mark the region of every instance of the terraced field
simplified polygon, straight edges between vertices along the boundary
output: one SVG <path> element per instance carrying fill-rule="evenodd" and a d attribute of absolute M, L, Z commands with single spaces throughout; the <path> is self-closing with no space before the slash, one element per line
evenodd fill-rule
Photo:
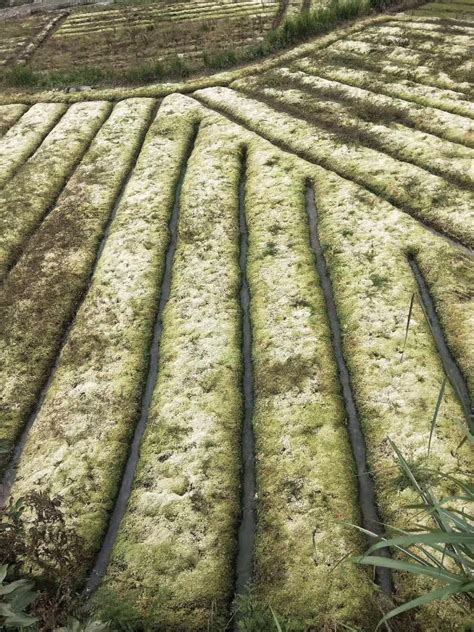
<path fill-rule="evenodd" d="M 27 60 L 32 71 L 55 73 L 81 68 L 90 75 L 101 73 L 118 73 L 145 65 L 156 65 L 163 62 L 172 62 L 172 70 L 177 73 L 181 63 L 182 71 L 202 67 L 203 63 L 224 63 L 229 52 L 236 48 L 244 49 L 261 41 L 266 34 L 283 19 L 284 15 L 277 0 L 230 0 L 215 2 L 199 0 L 192 2 L 159 2 L 151 4 L 104 7 L 96 6 L 40 14 L 39 17 L 10 17 L 0 25 L 0 63 L 11 69 Z M 40 30 L 42 23 L 46 28 Z"/>
<path fill-rule="evenodd" d="M 96 616 L 113 622 L 113 629 L 180 631 L 274 630 L 272 607 L 285 630 L 295 632 L 351 629 L 372 632 L 386 608 L 432 589 L 433 580 L 339 562 L 347 552 L 363 553 L 368 543 L 348 522 L 382 535 L 382 522 L 402 530 L 412 523 L 417 493 L 396 467 L 389 440 L 393 440 L 412 465 L 472 477 L 472 443 L 462 440 L 473 431 L 474 221 L 474 106 L 472 78 L 474 2 L 455 4 L 427 4 L 416 10 L 367 19 L 256 66 L 208 78 L 205 87 L 190 83 L 181 91 L 165 85 L 139 90 L 39 95 L 0 105 L 0 362 L 3 501 L 20 499 L 33 491 L 60 497 L 67 522 L 83 540 L 75 560 L 77 590 L 84 589 Z M 468 616 L 448 600 L 419 608 L 391 629 L 431 631 L 468 629 Z M 62 22 L 53 38 L 64 41 L 96 17 L 85 13 Z M 428 458 L 426 445 L 443 377 L 448 379 Z M 432 480 L 437 497 L 452 493 L 448 484 Z M 407 316 L 414 291 L 415 299 L 405 350 Z M 233 618 L 235 595 L 245 597 L 241 611 Z M 121 19 L 119 10 L 109 11 L 111 24 Z M 262 15 L 270 15 L 273 4 L 262 5 Z M 137 23 L 149 19 L 137 8 Z"/>

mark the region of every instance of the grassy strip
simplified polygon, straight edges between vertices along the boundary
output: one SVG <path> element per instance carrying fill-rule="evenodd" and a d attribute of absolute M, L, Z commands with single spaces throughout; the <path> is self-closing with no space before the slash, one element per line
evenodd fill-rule
<path fill-rule="evenodd" d="M 329 72 L 323 67 L 316 68 L 313 62 L 308 59 L 295 61 L 292 67 L 306 74 L 305 82 L 313 81 L 318 88 L 323 88 L 327 93 L 336 91 L 352 102 L 356 103 L 360 114 L 364 113 L 364 103 L 368 115 L 375 115 L 378 111 L 380 116 L 386 115 L 392 115 L 395 120 L 406 121 L 420 129 L 454 142 L 474 148 L 474 123 L 472 119 L 408 101 L 398 97 L 385 95 L 378 92 L 377 87 L 367 82 L 362 85 L 352 73 L 340 67 L 334 68 Z"/>
<path fill-rule="evenodd" d="M 474 246 L 474 232 L 467 222 L 472 210 L 472 194 L 410 164 L 400 162 L 371 149 L 355 144 L 347 144 L 333 134 L 286 113 L 278 111 L 264 103 L 255 101 L 227 88 L 210 88 L 196 93 L 205 103 L 224 111 L 278 145 L 287 147 L 298 155 L 332 170 L 346 178 L 354 181 L 401 207 L 421 221 L 431 225 L 468 246 Z"/>
<path fill-rule="evenodd" d="M 339 524 L 340 520 L 360 522 L 354 465 L 348 438 L 324 301 L 309 244 L 309 234 L 304 203 L 304 176 L 295 160 L 261 141 L 254 141 L 248 150 L 247 217 L 250 235 L 249 278 L 252 301 L 256 402 L 254 424 L 257 456 L 258 518 L 255 569 L 255 595 L 261 607 L 272 607 L 293 631 L 332 629 L 346 624 L 371 630 L 378 609 L 374 602 L 374 591 L 369 576 L 352 567 L 333 567 L 348 550 L 359 550 L 363 544 L 359 538 Z M 263 619 L 255 629 L 273 629 Z"/>
<path fill-rule="evenodd" d="M 473 86 L 467 81 L 459 81 L 450 77 L 448 73 L 441 68 L 447 60 L 442 57 L 432 57 L 428 60 L 422 59 L 422 55 L 396 47 L 357 41 L 345 40 L 334 45 L 328 53 L 333 61 L 338 61 L 338 56 L 340 52 L 345 60 L 348 53 L 348 64 L 374 71 L 385 76 L 413 81 L 427 86 L 449 91 L 448 97 L 458 99 L 466 99 L 465 94 L 472 96 Z M 453 55 L 449 61 L 451 69 L 453 68 Z M 336 51 L 337 55 L 333 57 L 331 53 Z M 381 59 L 384 61 L 377 61 L 373 59 Z M 427 60 L 431 65 L 426 65 Z M 451 91 L 457 93 L 451 95 Z"/>
<path fill-rule="evenodd" d="M 1 351 L 2 382 L 4 386 L 2 404 L 2 422 L 0 438 L 11 448 L 21 430 L 51 369 L 61 344 L 62 337 L 85 288 L 99 242 L 120 187 L 146 126 L 146 116 L 153 104 L 151 100 L 128 100 L 117 105 L 108 121 L 103 126 L 81 164 L 64 190 L 57 204 L 33 236 L 24 255 L 9 275 L 2 289 L 0 303 L 1 309 L 2 337 L 7 343 Z"/>
<path fill-rule="evenodd" d="M 210 77 L 201 77 L 185 83 L 170 83 L 145 86 L 138 88 L 118 88 L 98 89 L 78 92 L 66 93 L 51 90 L 34 94 L 25 93 L 0 95 L 0 103 L 8 103 L 21 101 L 27 103 L 35 103 L 40 101 L 73 103 L 79 101 L 96 99 L 117 100 L 134 97 L 162 97 L 177 92 L 188 93 L 201 88 L 218 85 L 226 85 L 234 79 L 251 74 L 263 72 L 268 69 L 277 66 L 282 62 L 295 59 L 303 55 L 328 46 L 339 39 L 355 32 L 371 24 L 387 20 L 386 16 L 377 16 L 358 21 L 320 38 L 316 41 L 309 44 L 304 44 L 290 51 L 266 60 L 262 60 L 233 71 L 222 72 Z M 31 69 L 27 68 L 26 80 L 22 83 L 22 77 L 13 77 L 10 83 L 8 72 L 2 79 L 4 83 L 29 87 L 39 84 L 45 87 L 51 84 L 44 85 L 45 78 L 37 73 L 31 74 Z M 159 72 L 157 77 L 154 73 L 154 64 L 150 63 L 147 67 L 148 71 L 147 75 L 142 78 L 142 82 L 162 79 L 163 75 Z M 66 84 L 71 75 L 57 77 L 58 84 Z M 79 69 L 73 76 L 79 75 L 75 83 L 86 84 Z M 100 73 L 100 69 L 83 69 L 88 72 Z M 99 74 L 98 80 L 103 80 L 103 76 Z M 123 71 L 120 78 L 123 82 Z"/>
<path fill-rule="evenodd" d="M 33 157 L 28 161 L 15 178 L 10 181 L 0 193 L 0 277 L 4 275 L 9 267 L 17 258 L 25 241 L 35 229 L 56 199 L 77 163 L 82 157 L 92 139 L 110 110 L 110 104 L 102 102 L 72 105 L 60 122 L 49 134 Z"/>
<path fill-rule="evenodd" d="M 472 118 L 474 114 L 474 104 L 466 100 L 464 95 L 437 88 L 433 88 L 407 80 L 403 81 L 397 81 L 386 79 L 379 72 L 369 71 L 362 68 L 350 68 L 350 64 L 354 65 L 354 58 L 339 57 L 339 63 L 329 63 L 315 59 L 312 64 L 318 74 L 326 78 L 342 81 L 361 88 L 366 88 L 390 96 L 425 106 L 431 107 L 455 114 Z"/>
<path fill-rule="evenodd" d="M 35 104 L 21 118 L 19 122 L 10 129 L 0 141 L 0 188 L 9 180 L 22 163 L 28 159 L 41 144 L 44 139 L 67 109 L 65 105 L 55 104 Z"/>
<path fill-rule="evenodd" d="M 120 36 L 121 34 L 126 35 L 130 33 L 130 26 L 125 23 L 123 26 L 108 26 L 86 31 L 78 30 L 73 30 L 62 33 L 58 32 L 58 35 L 54 37 L 58 44 L 68 43 L 68 40 L 76 40 L 78 37 L 91 39 L 96 38 L 102 35 Z M 192 25 L 199 24 L 204 20 L 213 20 L 217 21 L 222 20 L 230 21 L 234 22 L 240 19 L 255 17 L 253 10 L 249 9 L 230 13 L 206 14 L 198 18 L 186 20 L 185 25 L 191 27 Z M 153 31 L 160 28 L 160 23 L 156 23 L 151 21 L 145 22 L 132 26 L 133 32 L 136 37 L 142 31 Z M 167 26 L 172 26 L 179 20 L 171 20 L 163 22 Z M 271 17 L 271 13 L 258 13 L 258 17 L 265 18 Z"/>
<path fill-rule="evenodd" d="M 140 413 L 141 398 L 148 364 L 148 351 L 168 239 L 167 225 L 182 157 L 190 134 L 195 110 L 175 112 L 173 98 L 162 105 L 158 116 L 150 128 L 132 176 L 124 192 L 90 288 L 78 313 L 63 350 L 48 396 L 32 430 L 21 461 L 14 493 L 20 495 L 33 489 L 63 495 L 63 510 L 85 540 L 85 559 L 78 561 L 78 580 L 100 545 L 117 491 L 134 424 Z"/>
<path fill-rule="evenodd" d="M 21 104 L 16 104 L 6 105 L 0 106 L 0 138 L 15 124 L 26 111 L 28 108 L 28 106 L 20 103 Z"/>
<path fill-rule="evenodd" d="M 414 252 L 426 249 L 440 258 L 450 247 L 435 237 L 423 231 L 413 220 L 367 192 L 330 174 L 314 171 L 319 209 L 321 215 L 320 234 L 332 279 L 340 321 L 344 334 L 346 357 L 367 441 L 369 464 L 376 476 L 379 503 L 385 523 L 403 529 L 412 518 L 407 506 L 418 501 L 416 493 L 394 464 L 386 437 L 392 437 L 416 471 L 423 465 L 428 465 L 434 472 L 445 471 L 468 475 L 471 463 L 469 447 L 457 448 L 463 437 L 464 419 L 458 402 L 451 388 L 446 390 L 428 461 L 427 442 L 433 413 L 444 374 L 430 331 L 419 306 L 415 306 L 404 361 L 400 361 L 408 309 L 415 282 L 405 256 L 408 251 Z M 414 618 L 423 630 L 460 629 L 462 616 L 449 604 L 418 610 Z M 402 575 L 395 577 L 400 598 L 404 601 L 411 596 L 427 592 L 432 586 L 429 579 L 421 580 Z M 434 487 L 435 495 L 450 494 L 445 483 Z"/>
<path fill-rule="evenodd" d="M 341 139 L 349 143 L 357 143 L 377 150 L 399 160 L 408 162 L 460 185 L 474 185 L 474 173 L 472 169 L 472 163 L 474 159 L 474 151 L 398 125 L 393 126 L 369 122 L 370 112 L 363 113 L 365 120 L 360 119 L 358 113 L 339 103 L 328 100 L 318 100 L 319 94 L 311 89 L 294 89 L 301 84 L 305 87 L 304 81 L 298 81 L 303 73 L 296 77 L 290 73 L 284 71 L 264 76 L 265 81 L 254 82 L 249 79 L 234 83 L 233 87 L 257 98 L 268 99 L 282 105 L 291 107 L 298 117 L 315 123 L 330 132 L 334 132 Z"/>
<path fill-rule="evenodd" d="M 431 108 L 422 106 L 343 83 L 318 76 L 317 71 L 308 59 L 294 62 L 290 67 L 275 71 L 277 75 L 290 76 L 301 86 L 309 89 L 323 101 L 333 99 L 346 105 L 362 119 L 394 125 L 398 123 L 416 130 L 416 134 L 424 132 L 452 142 L 474 148 L 474 124 L 470 119 Z"/>
<path fill-rule="evenodd" d="M 69 30 L 70 27 L 85 26 L 92 26 L 109 22 L 119 24 L 123 22 L 127 22 L 134 27 L 140 20 L 149 18 L 161 21 L 168 17 L 199 17 L 204 14 L 216 12 L 220 13 L 228 11 L 232 12 L 241 9 L 253 9 L 255 15 L 260 15 L 259 11 L 273 11 L 277 6 L 277 2 L 264 4 L 253 1 L 242 1 L 244 2 L 220 3 L 195 3 L 184 5 L 180 8 L 173 4 L 169 5 L 150 5 L 138 8 L 131 6 L 121 10 L 108 10 L 86 14 L 79 13 L 71 14 L 59 31 Z"/>
<path fill-rule="evenodd" d="M 240 130 L 225 123 L 204 119 L 189 164 L 180 205 L 179 239 L 174 262 L 171 296 L 165 310 L 160 355 L 160 372 L 151 407 L 132 493 L 104 583 L 96 598 L 102 617 L 111 618 L 123 626 L 137 625 L 145 629 L 182 630 L 223 630 L 228 617 L 228 607 L 232 594 L 237 521 L 239 514 L 239 448 L 241 405 L 240 387 L 241 370 L 238 290 L 239 286 L 238 251 L 237 190 L 240 170 Z M 173 97 L 174 109 L 181 108 L 180 97 Z"/>

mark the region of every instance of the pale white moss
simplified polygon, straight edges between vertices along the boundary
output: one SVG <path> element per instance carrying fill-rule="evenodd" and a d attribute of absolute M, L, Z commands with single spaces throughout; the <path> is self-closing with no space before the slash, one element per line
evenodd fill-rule
<path fill-rule="evenodd" d="M 55 125 L 59 117 L 65 112 L 66 108 L 65 104 L 36 104 L 30 108 L 12 128 L 0 139 L 0 187 L 6 183 L 14 172 L 30 155 Z"/>
<path fill-rule="evenodd" d="M 393 440 L 411 463 L 466 476 L 473 463 L 467 447 L 457 450 L 464 434 L 463 417 L 459 404 L 450 386 L 445 396 L 432 447 L 430 459 L 426 457 L 431 420 L 443 376 L 443 370 L 429 328 L 418 305 L 415 309 L 404 361 L 400 360 L 408 307 L 415 284 L 406 256 L 408 250 L 435 253 L 441 258 L 447 248 L 454 259 L 455 251 L 442 240 L 425 231 L 413 220 L 367 192 L 327 172 L 308 169 L 315 179 L 317 202 L 320 213 L 320 233 L 334 289 L 340 322 L 344 336 L 344 348 L 367 441 L 369 465 L 375 474 L 379 502 L 384 521 L 399 528 L 406 526 L 411 514 L 405 507 L 416 500 L 416 494 L 401 477 L 387 442 L 387 436 Z M 420 612 L 417 616 L 424 630 L 435 630 L 456 615 L 450 604 Z M 403 597 L 426 589 L 410 577 L 397 577 L 397 584 Z M 468 341 L 446 317 L 448 338 L 458 339 L 458 345 L 466 345 L 465 354 L 469 356 Z M 449 313 L 449 301 L 439 303 L 445 315 Z M 434 486 L 438 495 L 449 490 Z M 451 281 L 449 273 L 440 283 Z"/>
<path fill-rule="evenodd" d="M 87 102 L 71 106 L 58 124 L 48 135 L 38 150 L 14 179 L 10 181 L 0 193 L 0 276 L 4 273 L 13 254 L 39 220 L 60 191 L 73 165 L 85 150 L 92 138 L 99 128 L 110 109 L 110 104 L 102 102 Z"/>
<path fill-rule="evenodd" d="M 423 169 L 433 170 L 441 175 L 449 175 L 464 184 L 474 185 L 474 150 L 438 138 L 396 123 L 388 125 L 367 122 L 358 117 L 344 104 L 327 100 L 320 102 L 303 91 L 286 87 L 278 88 L 268 87 L 264 79 L 257 84 L 245 79 L 233 84 L 234 88 L 242 88 L 252 93 L 258 98 L 267 96 L 284 105 L 289 105 L 296 108 L 301 118 L 306 118 L 307 113 L 313 114 L 316 122 L 321 115 L 332 126 L 339 129 L 342 134 L 347 133 L 350 140 L 353 134 L 363 134 L 364 145 L 371 142 L 376 150 L 386 152 L 399 160 L 411 162 Z M 298 84 L 312 86 L 311 77 L 306 82 L 304 73 L 295 74 L 284 70 L 274 76 L 284 79 L 296 80 Z M 268 82 L 269 87 L 274 84 L 273 76 Z"/>
<path fill-rule="evenodd" d="M 130 603 L 138 612 L 143 629 L 184 629 L 188 630 L 223 629 L 229 615 L 227 609 L 232 594 L 236 528 L 239 514 L 239 486 L 241 387 L 238 245 L 237 186 L 239 178 L 241 130 L 212 115 L 203 120 L 187 172 L 181 197 L 178 244 L 173 268 L 171 294 L 165 313 L 160 356 L 160 371 L 149 414 L 148 428 L 142 443 L 140 459 L 129 506 L 121 527 L 102 593 L 97 596 L 100 605 L 105 606 L 108 593 L 113 592 L 112 602 Z M 180 98 L 173 100 L 180 107 Z"/>
<path fill-rule="evenodd" d="M 357 86 L 375 90 L 381 93 L 414 102 L 426 106 L 438 108 L 442 110 L 463 116 L 474 117 L 474 104 L 470 102 L 465 94 L 451 90 L 443 89 L 417 83 L 408 79 L 396 81 L 392 80 L 388 81 L 383 75 L 383 70 L 377 72 L 360 69 L 346 68 L 328 63 L 330 59 L 324 62 L 315 58 L 313 64 L 318 73 L 329 78 L 336 78 L 340 70 L 350 78 L 350 83 L 354 82 Z"/>
<path fill-rule="evenodd" d="M 436 52 L 438 52 L 438 45 L 440 53 L 444 54 L 448 52 L 447 34 L 444 26 L 425 22 L 421 23 L 405 16 L 405 19 L 393 21 L 389 21 L 374 28 L 370 28 L 366 29 L 365 33 L 372 38 L 383 37 L 408 38 L 417 47 L 420 42 L 420 38 L 431 40 L 432 45 L 431 52 L 436 44 Z M 472 44 L 469 34 L 462 28 L 450 25 L 449 39 L 453 38 L 453 44 L 462 46 L 466 51 Z"/>
<path fill-rule="evenodd" d="M 423 31 L 411 28 L 413 24 L 407 23 L 405 29 L 386 23 L 383 28 L 369 28 L 354 35 L 352 38 L 374 44 L 389 43 L 395 46 L 403 46 L 407 52 L 413 52 L 416 57 L 421 53 L 424 60 L 430 60 L 434 61 L 440 56 L 449 58 L 466 57 L 471 56 L 471 37 L 449 32 L 449 42 L 446 33 L 437 33 L 433 31 Z M 435 49 L 436 57 L 432 55 Z"/>
<path fill-rule="evenodd" d="M 279 112 L 262 103 L 246 97 L 228 88 L 210 88 L 196 92 L 205 103 L 236 115 L 255 132 L 261 132 L 270 140 L 285 144 L 291 150 L 301 153 L 346 177 L 368 186 L 403 206 L 407 206 L 421 219 L 441 227 L 468 244 L 474 244 L 474 232 L 472 200 L 471 192 L 448 183 L 443 179 L 408 163 L 398 161 L 386 155 L 361 145 L 347 144 L 325 130 L 284 113 Z"/>
<path fill-rule="evenodd" d="M 131 432 L 137 415 L 146 367 L 147 351 L 168 234 L 166 227 L 176 181 L 190 123 L 177 125 L 177 116 L 169 105 L 163 104 L 160 114 L 150 129 L 138 162 L 120 204 L 89 292 L 78 314 L 66 344 L 45 404 L 32 430 L 19 471 L 15 493 L 36 487 L 63 496 L 66 516 L 86 539 L 88 554 L 97 550 L 116 491 Z M 146 102 L 142 104 L 144 115 L 151 104 Z M 120 132 L 120 121 L 115 121 L 115 130 Z M 96 341 L 91 344 L 90 331 Z"/>
<path fill-rule="evenodd" d="M 365 105 L 390 111 L 398 111 L 420 130 L 436 135 L 459 144 L 466 144 L 469 148 L 474 148 L 474 123 L 471 119 L 432 108 L 419 105 L 394 97 L 388 96 L 372 91 L 370 85 L 365 89 L 346 83 L 343 69 L 338 69 L 337 76 L 331 79 L 318 76 L 318 72 L 311 60 L 303 58 L 292 65 L 290 69 L 283 68 L 278 71 L 284 76 L 289 72 L 295 78 L 303 84 L 329 94 L 335 90 L 350 101 L 361 107 Z M 413 133 L 418 134 L 415 130 Z"/>
<path fill-rule="evenodd" d="M 87 281 L 100 239 L 115 200 L 146 125 L 153 100 L 132 100 L 119 102 L 93 142 L 85 157 L 63 191 L 58 202 L 30 239 L 24 254 L 8 276 L 2 288 L 2 334 L 9 343 L 0 349 L 2 373 L 2 399 L 3 413 L 0 439 L 11 445 L 17 437 L 52 366 L 65 329 Z"/>
<path fill-rule="evenodd" d="M 472 87 L 469 82 L 460 82 L 450 77 L 445 73 L 436 69 L 436 61 L 443 61 L 439 51 L 436 47 L 437 57 L 423 55 L 415 51 L 401 47 L 383 45 L 376 42 L 364 42 L 356 40 L 343 40 L 331 47 L 328 52 L 330 55 L 332 51 L 354 54 L 365 58 L 385 75 L 414 81 L 428 85 L 457 92 L 470 94 Z M 467 98 L 461 94 L 459 98 Z"/>
<path fill-rule="evenodd" d="M 246 211 L 250 242 L 248 265 L 252 313 L 256 399 L 254 423 L 257 460 L 258 519 L 255 570 L 255 594 L 265 606 L 271 605 L 282 616 L 305 630 L 312 626 L 321 629 L 346 624 L 369 628 L 377 608 L 373 602 L 373 591 L 369 577 L 354 566 L 333 568 L 347 550 L 360 550 L 363 545 L 357 533 L 342 527 L 338 521 L 360 523 L 357 500 L 357 486 L 340 395 L 324 300 L 315 269 L 315 263 L 309 245 L 309 233 L 304 203 L 304 176 L 298 161 L 260 141 L 252 140 L 248 161 Z"/>
<path fill-rule="evenodd" d="M 6 105 L 0 106 L 0 138 L 9 130 L 11 126 L 15 124 L 22 115 L 27 111 L 28 107 L 27 105 L 21 103 L 17 104 Z"/>

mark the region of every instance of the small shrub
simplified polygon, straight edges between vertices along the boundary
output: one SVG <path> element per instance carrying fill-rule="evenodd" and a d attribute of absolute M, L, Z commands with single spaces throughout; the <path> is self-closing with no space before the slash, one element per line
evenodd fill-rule
<path fill-rule="evenodd" d="M 235 65 L 238 61 L 237 55 L 234 51 L 230 50 L 225 51 L 209 52 L 204 52 L 203 57 L 204 64 L 207 68 L 216 69 L 223 69 Z"/>
<path fill-rule="evenodd" d="M 158 61 L 154 62 L 146 63 L 130 69 L 126 74 L 127 79 L 133 83 L 149 82 L 163 78 L 165 74 L 164 68 L 162 63 Z"/>
<path fill-rule="evenodd" d="M 83 542 L 74 530 L 67 526 L 61 508 L 61 501 L 60 497 L 50 498 L 44 493 L 33 492 L 6 507 L 0 519 L 0 564 L 9 566 L 15 579 L 34 578 L 39 593 L 31 612 L 42 622 L 44 629 L 51 630 L 61 623 L 74 602 L 76 594 L 77 561 L 83 557 Z"/>

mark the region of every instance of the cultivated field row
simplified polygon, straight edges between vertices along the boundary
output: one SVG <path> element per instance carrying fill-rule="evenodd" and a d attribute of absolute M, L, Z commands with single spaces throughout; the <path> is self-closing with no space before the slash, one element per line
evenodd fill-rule
<path fill-rule="evenodd" d="M 0 26 L 0 67 L 14 61 L 25 53 L 27 48 L 32 44 L 42 31 L 48 24 L 52 17 L 44 14 L 19 21 L 19 20 L 8 21 Z"/>
<path fill-rule="evenodd" d="M 371 573 L 351 563 L 337 564 L 347 552 L 363 553 L 368 541 L 347 522 L 381 533 L 381 522 L 402 530 L 411 523 L 418 496 L 397 467 L 388 440 L 392 439 L 413 466 L 470 477 L 473 456 L 464 437 L 472 429 L 474 236 L 473 203 L 474 157 L 473 100 L 464 66 L 469 62 L 470 27 L 461 22 L 432 20 L 416 13 L 371 26 L 320 50 L 306 46 L 304 55 L 233 83 L 184 95 L 75 103 L 0 106 L 0 340 L 1 423 L 3 500 L 15 500 L 34 490 L 62 496 L 66 520 L 84 540 L 76 561 L 77 588 L 86 587 L 97 617 L 146 630 L 223 631 L 231 618 L 235 596 L 251 578 L 251 607 L 262 630 L 272 629 L 271 605 L 287 628 L 296 632 L 345 626 L 373 631 L 391 594 L 402 601 L 432 588 L 430 581 L 401 574 Z M 402 630 L 459 630 L 464 618 L 450 602 L 418 609 Z M 426 451 L 433 413 L 445 374 L 449 377 L 428 459 Z M 437 497 L 452 493 L 447 482 L 429 480 Z M 403 356 L 408 311 L 413 293 L 418 292 Z M 456 63 L 448 64 L 451 46 Z"/>
<path fill-rule="evenodd" d="M 151 26 L 157 26 L 163 22 L 175 22 L 184 20 L 188 22 L 210 19 L 218 19 L 249 15 L 255 17 L 273 15 L 277 6 L 276 3 L 261 4 L 260 2 L 246 1 L 224 5 L 217 4 L 185 10 L 158 10 L 152 4 L 148 11 L 136 14 L 124 9 L 120 14 L 111 16 L 106 12 L 95 13 L 85 19 L 78 20 L 69 17 L 63 25 L 54 34 L 55 38 L 67 37 L 112 31 L 118 29 L 145 29 Z"/>

